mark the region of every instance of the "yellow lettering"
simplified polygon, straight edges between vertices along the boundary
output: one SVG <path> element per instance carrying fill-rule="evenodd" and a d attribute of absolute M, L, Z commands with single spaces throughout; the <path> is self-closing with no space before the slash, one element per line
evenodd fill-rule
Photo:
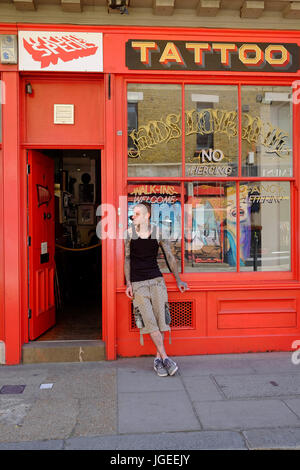
<path fill-rule="evenodd" d="M 186 49 L 195 51 L 194 52 L 194 62 L 199 65 L 203 65 L 203 51 L 209 51 L 211 50 L 211 46 L 207 43 L 186 43 Z"/>
<path fill-rule="evenodd" d="M 257 66 L 263 63 L 264 59 L 262 50 L 260 49 L 258 45 L 254 44 L 249 45 L 247 44 L 243 44 L 239 49 L 239 58 L 242 63 L 246 65 L 255 66 Z M 255 56 L 256 57 L 249 57 L 248 54 L 254 52 Z"/>
<path fill-rule="evenodd" d="M 157 50 L 157 44 L 154 42 L 144 42 L 132 41 L 131 45 L 133 49 L 141 50 L 140 51 L 140 61 L 144 64 L 149 65 L 150 62 L 149 57 L 150 59 L 149 51 L 152 50 Z"/>
<path fill-rule="evenodd" d="M 271 65 L 282 67 L 286 65 L 290 62 L 290 54 L 284 46 L 280 45 L 269 45 L 265 50 L 265 57 L 267 62 Z M 279 58 L 275 58 L 272 56 L 276 53 L 280 53 L 281 57 Z"/>
<path fill-rule="evenodd" d="M 179 51 L 176 46 L 173 42 L 168 42 L 166 45 L 164 50 L 159 61 L 161 63 L 167 66 L 168 62 L 175 62 L 179 64 L 184 64 L 184 62 L 181 56 Z"/>
<path fill-rule="evenodd" d="M 229 51 L 234 52 L 237 50 L 237 46 L 235 44 L 227 43 L 213 43 L 212 46 L 213 49 L 221 52 L 221 63 L 226 66 L 229 66 L 230 64 L 230 58 Z"/>

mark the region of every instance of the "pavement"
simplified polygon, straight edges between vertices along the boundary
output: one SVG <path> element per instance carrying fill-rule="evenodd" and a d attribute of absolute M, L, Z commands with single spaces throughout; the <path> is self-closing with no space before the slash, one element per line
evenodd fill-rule
<path fill-rule="evenodd" d="M 115 361 L 68 363 L 27 364 L 14 366 L 0 366 L 0 450 L 94 450 L 129 451 L 240 450 L 265 449 L 300 449 L 300 363 L 290 352 L 187 356 L 173 358 L 178 362 L 179 370 L 174 377 L 158 377 L 153 370 L 153 357 L 121 358 Z"/>

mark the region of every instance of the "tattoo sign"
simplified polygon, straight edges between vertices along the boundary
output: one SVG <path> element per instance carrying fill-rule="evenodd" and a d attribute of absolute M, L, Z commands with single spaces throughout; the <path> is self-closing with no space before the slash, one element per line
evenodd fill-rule
<path fill-rule="evenodd" d="M 35 70 L 44 71 L 70 71 L 93 72 L 99 72 L 103 71 L 103 48 L 102 33 L 92 33 L 36 31 L 19 31 L 19 69 L 31 71 Z"/>

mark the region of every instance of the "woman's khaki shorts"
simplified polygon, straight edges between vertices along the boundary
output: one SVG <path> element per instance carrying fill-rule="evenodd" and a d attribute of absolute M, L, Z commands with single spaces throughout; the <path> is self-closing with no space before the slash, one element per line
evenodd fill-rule
<path fill-rule="evenodd" d="M 165 321 L 165 305 L 168 300 L 167 290 L 163 277 L 159 277 L 149 280 L 136 282 L 132 282 L 133 296 L 133 306 L 138 309 L 142 317 L 145 326 L 140 330 L 141 334 L 146 334 L 154 332 L 158 330 L 162 332 L 171 330 Z"/>

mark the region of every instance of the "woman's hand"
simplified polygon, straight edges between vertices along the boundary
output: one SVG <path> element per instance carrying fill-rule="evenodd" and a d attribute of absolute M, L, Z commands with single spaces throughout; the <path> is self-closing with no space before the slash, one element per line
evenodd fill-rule
<path fill-rule="evenodd" d="M 132 285 L 130 284 L 128 284 L 126 288 L 126 291 L 125 292 L 128 298 L 129 297 L 131 300 L 133 297 Z"/>
<path fill-rule="evenodd" d="M 184 291 L 189 290 L 188 284 L 186 282 L 179 280 L 177 282 L 178 289 L 179 289 L 181 293 L 186 292 Z"/>

